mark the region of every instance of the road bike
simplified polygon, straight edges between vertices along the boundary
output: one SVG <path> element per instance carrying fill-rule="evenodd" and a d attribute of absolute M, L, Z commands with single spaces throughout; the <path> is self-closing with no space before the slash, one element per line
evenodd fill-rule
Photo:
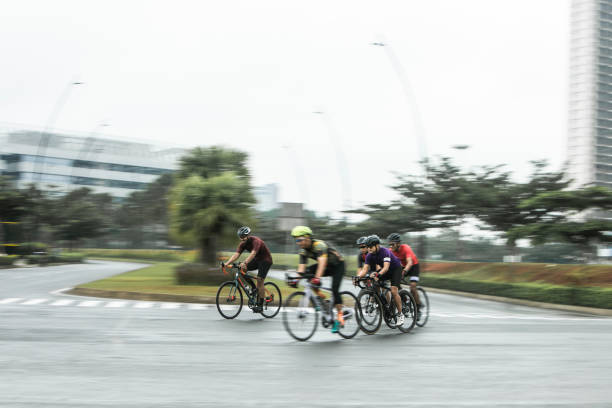
<path fill-rule="evenodd" d="M 417 289 L 419 296 L 420 306 L 418 307 L 417 320 L 416 325 L 419 327 L 424 327 L 427 322 L 429 317 L 430 307 L 429 299 L 427 293 L 423 287 L 417 285 Z M 408 285 L 411 283 L 404 278 L 403 278 L 401 282 L 403 284 Z"/>
<path fill-rule="evenodd" d="M 393 329 L 397 328 L 401 331 L 405 333 L 409 332 L 415 326 L 417 318 L 417 312 L 416 303 L 413 297 L 407 289 L 400 289 L 399 293 L 402 303 L 402 313 L 404 316 L 404 323 L 398 327 L 396 317 L 396 305 L 394 300 L 392 299 L 389 281 L 376 280 L 371 277 L 360 277 L 354 276 L 353 281 L 354 285 L 362 289 L 357 296 L 357 306 L 361 330 L 367 334 L 373 334 L 379 331 L 383 318 L 388 327 Z"/>
<path fill-rule="evenodd" d="M 257 305 L 258 292 L 256 284 L 251 276 L 237 266 L 229 267 L 221 261 L 221 267 L 224 274 L 229 275 L 233 275 L 233 280 L 227 281 L 221 284 L 216 295 L 216 305 L 219 312 L 225 319 L 233 319 L 239 315 L 243 306 L 243 291 L 247 298 L 247 305 L 250 309 L 254 309 Z M 265 318 L 273 318 L 278 314 L 282 305 L 282 296 L 279 287 L 273 282 L 264 282 L 265 296 L 262 309 L 260 312 Z"/>
<path fill-rule="evenodd" d="M 282 317 L 285 328 L 292 337 L 300 341 L 305 341 L 313 336 L 317 328 L 319 321 L 324 328 L 330 328 L 334 323 L 334 315 L 335 307 L 329 299 L 323 299 L 316 294 L 315 289 L 307 277 L 299 276 L 290 276 L 287 273 L 286 278 L 288 286 L 296 287 L 301 279 L 306 279 L 303 285 L 305 290 L 292 293 L 287 299 L 284 306 Z M 348 339 L 354 337 L 360 330 L 359 316 L 356 311 L 357 299 L 353 293 L 347 291 L 339 292 L 343 304 L 342 311 L 345 324 L 339 328 L 338 335 Z M 331 288 L 319 288 L 317 289 L 331 292 Z"/>

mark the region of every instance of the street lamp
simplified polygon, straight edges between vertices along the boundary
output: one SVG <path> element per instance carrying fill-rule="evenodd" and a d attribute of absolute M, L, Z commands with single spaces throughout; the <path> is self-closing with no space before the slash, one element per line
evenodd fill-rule
<path fill-rule="evenodd" d="M 35 175 L 33 179 L 39 184 L 41 180 L 43 161 L 43 157 L 47 149 L 50 137 L 49 133 L 57 120 L 61 111 L 68 100 L 72 90 L 75 86 L 82 85 L 84 82 L 74 81 L 70 81 L 66 86 L 55 104 L 51 114 L 40 136 L 36 154 L 34 171 Z"/>
<path fill-rule="evenodd" d="M 313 114 L 320 115 L 328 131 L 328 133 L 336 154 L 338 170 L 342 185 L 343 205 L 343 209 L 347 210 L 351 209 L 351 195 L 350 182 L 348 168 L 344 153 L 342 147 L 342 140 L 341 136 L 335 127 L 329 114 L 324 111 L 314 111 Z"/>
<path fill-rule="evenodd" d="M 420 113 L 410 85 L 410 82 L 401 63 L 390 44 L 382 41 L 369 43 L 373 46 L 382 47 L 385 51 L 401 85 L 404 96 L 412 111 L 412 117 L 413 119 L 417 142 L 419 146 L 420 158 L 423 162 L 428 156 L 424 130 Z"/>

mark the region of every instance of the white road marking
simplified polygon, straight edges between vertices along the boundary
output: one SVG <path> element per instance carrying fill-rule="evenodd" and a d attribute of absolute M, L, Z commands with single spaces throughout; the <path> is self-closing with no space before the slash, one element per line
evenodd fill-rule
<path fill-rule="evenodd" d="M 138 302 L 134 304 L 133 308 L 141 309 L 145 309 L 153 307 L 154 303 L 155 302 Z"/>
<path fill-rule="evenodd" d="M 162 303 L 160 307 L 162 309 L 177 309 L 181 307 L 181 304 L 179 303 Z"/>
<path fill-rule="evenodd" d="M 32 299 L 21 303 L 21 305 L 35 305 L 43 303 L 47 301 L 49 299 Z"/>
<path fill-rule="evenodd" d="M 120 308 L 125 307 L 128 303 L 129 302 L 121 301 L 110 301 L 112 302 L 108 302 L 105 306 L 107 308 Z"/>
<path fill-rule="evenodd" d="M 203 304 L 190 304 L 186 307 L 190 310 L 205 310 L 210 309 L 211 305 Z"/>
<path fill-rule="evenodd" d="M 69 299 L 60 299 L 62 300 L 58 300 L 50 304 L 52 306 L 66 306 L 71 304 L 75 302 L 75 300 Z"/>
<path fill-rule="evenodd" d="M 23 300 L 23 298 L 5 298 L 7 299 L 0 300 L 0 304 L 4 304 L 15 303 L 19 301 Z"/>
<path fill-rule="evenodd" d="M 81 307 L 93 307 L 97 306 L 103 302 L 101 301 L 85 301 L 81 302 L 76 306 Z"/>

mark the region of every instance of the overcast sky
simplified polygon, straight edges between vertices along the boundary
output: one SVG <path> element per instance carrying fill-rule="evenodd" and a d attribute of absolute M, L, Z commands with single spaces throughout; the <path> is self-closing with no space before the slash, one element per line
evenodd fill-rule
<path fill-rule="evenodd" d="M 528 160 L 548 159 L 557 170 L 565 158 L 569 39 L 569 0 L 547 0 L 259 1 L 0 1 L 0 122 L 42 127 L 68 82 L 77 79 L 85 84 L 74 88 L 55 125 L 58 129 L 89 133 L 103 120 L 111 125 L 103 130 L 108 136 L 186 146 L 222 144 L 248 151 L 255 184 L 279 183 L 283 201 L 306 201 L 309 208 L 322 212 L 336 212 L 349 197 L 353 205 L 390 200 L 394 196 L 386 186 L 394 182 L 390 172 L 417 173 L 420 147 L 415 124 L 420 121 L 429 156 L 455 155 L 461 163 L 474 165 L 506 163 L 519 179 L 529 172 Z M 370 44 L 382 39 L 392 47 L 413 91 L 408 100 L 385 49 Z M 458 143 L 472 146 L 462 153 L 450 148 Z M 415 119 L 415 106 L 421 119 Z"/>

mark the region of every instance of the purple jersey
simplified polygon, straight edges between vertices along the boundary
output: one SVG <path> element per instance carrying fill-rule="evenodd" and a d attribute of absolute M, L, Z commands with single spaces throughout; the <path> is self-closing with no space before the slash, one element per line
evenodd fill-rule
<path fill-rule="evenodd" d="M 376 271 L 376 265 L 379 265 L 381 268 L 384 267 L 384 262 L 390 262 L 390 266 L 389 269 L 391 270 L 397 267 L 401 268 L 401 264 L 399 259 L 388 249 L 381 246 L 377 252 L 373 254 L 369 253 L 366 258 L 366 263 L 370 266 L 370 270 Z"/>

